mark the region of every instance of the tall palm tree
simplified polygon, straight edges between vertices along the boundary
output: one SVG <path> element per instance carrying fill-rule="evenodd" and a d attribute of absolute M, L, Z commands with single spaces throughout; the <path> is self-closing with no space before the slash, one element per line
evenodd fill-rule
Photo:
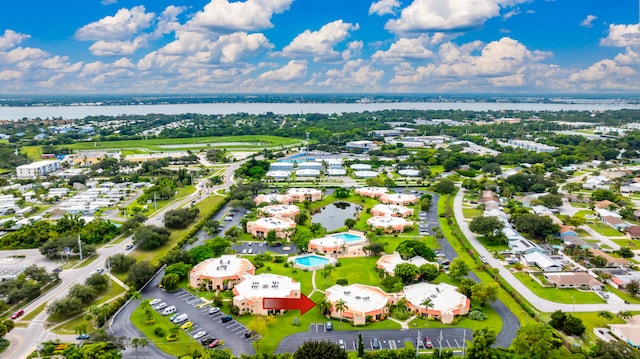
<path fill-rule="evenodd" d="M 427 309 L 427 312 L 429 309 L 434 307 L 434 305 L 433 301 L 430 297 L 427 297 L 419 304 L 423 306 Z M 425 315 L 428 315 L 428 313 L 425 313 Z"/>
<path fill-rule="evenodd" d="M 146 353 L 144 350 L 145 347 L 149 345 L 149 341 L 148 339 L 143 337 L 144 338 L 139 338 L 138 342 L 140 346 L 142 349 L 143 355 L 143 359 L 146 359 Z"/>
<path fill-rule="evenodd" d="M 134 348 L 136 353 L 136 358 L 138 358 L 138 348 L 140 344 L 139 340 L 141 339 L 139 338 L 132 338 L 130 341 L 130 346 Z"/>
<path fill-rule="evenodd" d="M 322 315 L 326 315 L 329 311 L 331 307 L 331 303 L 325 298 L 323 298 L 323 300 L 316 304 L 321 312 Z"/>
<path fill-rule="evenodd" d="M 342 319 L 342 315 L 344 310 L 349 309 L 346 303 L 343 299 L 341 299 L 334 304 L 335 310 L 339 312 L 340 321 L 340 325 L 341 327 Z"/>

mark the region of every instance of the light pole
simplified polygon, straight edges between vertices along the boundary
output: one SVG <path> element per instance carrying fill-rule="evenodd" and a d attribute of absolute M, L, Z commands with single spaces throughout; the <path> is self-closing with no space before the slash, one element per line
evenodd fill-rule
<path fill-rule="evenodd" d="M 572 294 L 571 297 L 573 301 L 572 314 L 576 313 L 575 312 L 575 306 L 576 302 L 574 297 Z"/>

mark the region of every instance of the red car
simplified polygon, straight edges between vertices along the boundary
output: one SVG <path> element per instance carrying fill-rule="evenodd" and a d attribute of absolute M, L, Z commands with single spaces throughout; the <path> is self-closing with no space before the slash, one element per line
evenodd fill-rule
<path fill-rule="evenodd" d="M 16 319 L 20 317 L 24 314 L 24 310 L 20 310 L 18 311 L 13 314 L 12 314 L 10 318 L 12 319 Z"/>
<path fill-rule="evenodd" d="M 213 342 L 209 343 L 208 347 L 211 348 L 215 348 L 221 345 L 222 345 L 222 341 L 218 339 L 214 340 Z"/>

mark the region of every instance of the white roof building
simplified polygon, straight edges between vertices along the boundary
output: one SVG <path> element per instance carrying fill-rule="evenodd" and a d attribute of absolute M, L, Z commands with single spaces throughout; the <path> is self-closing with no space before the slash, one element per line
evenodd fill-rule
<path fill-rule="evenodd" d="M 367 224 L 374 228 L 378 228 L 382 229 L 387 232 L 402 232 L 406 227 L 413 226 L 413 222 L 405 220 L 404 218 L 398 217 L 379 216 L 375 216 L 367 219 Z"/>
<path fill-rule="evenodd" d="M 392 193 L 394 194 L 387 193 L 380 196 L 380 201 L 385 204 L 406 205 L 417 203 L 417 199 L 416 195 L 410 194 Z"/>
<path fill-rule="evenodd" d="M 378 320 L 383 318 L 388 315 L 388 304 L 392 304 L 397 303 L 398 296 L 394 294 L 390 294 L 377 287 L 360 284 L 352 284 L 347 286 L 335 285 L 325 290 L 325 294 L 326 300 L 332 304 L 331 313 L 332 317 L 341 317 L 346 319 L 352 321 L 354 325 L 362 325 L 366 324 L 366 317 L 371 316 L 373 320 Z M 335 302 L 344 301 L 346 305 L 346 309 L 341 313 L 335 310 Z"/>
<path fill-rule="evenodd" d="M 289 218 L 271 217 L 266 218 L 260 218 L 254 221 L 247 222 L 247 232 L 251 234 L 252 236 L 265 239 L 269 232 L 274 231 L 277 238 L 287 238 L 295 231 L 296 225 L 295 221 Z"/>
<path fill-rule="evenodd" d="M 405 206 L 400 205 L 388 204 L 376 204 L 371 210 L 371 216 L 391 216 L 408 217 L 414 213 L 413 209 L 411 209 Z"/>
<path fill-rule="evenodd" d="M 344 176 L 348 173 L 347 172 L 345 169 L 341 168 L 329 168 L 326 173 L 327 173 L 328 176 Z"/>
<path fill-rule="evenodd" d="M 356 188 L 355 192 L 359 195 L 367 197 L 376 198 L 378 198 L 384 194 L 389 192 L 389 189 L 384 187 L 362 187 L 360 188 Z"/>
<path fill-rule="evenodd" d="M 413 312 L 440 319 L 443 323 L 448 324 L 453 322 L 455 316 L 468 314 L 470 306 L 470 300 L 463 294 L 457 291 L 457 287 L 445 283 L 433 284 L 425 282 L 421 282 L 416 284 L 405 286 L 403 292 L 407 305 Z M 423 305 L 426 299 L 430 299 L 433 306 L 432 308 L 428 308 Z"/>
<path fill-rule="evenodd" d="M 259 275 L 248 274 L 244 275 L 241 282 L 234 286 L 233 291 L 235 295 L 233 299 L 233 304 L 239 308 L 241 314 L 247 313 L 263 315 L 279 313 L 281 310 L 271 310 L 263 308 L 263 298 L 300 298 L 301 294 L 300 290 L 301 284 L 289 277 L 268 273 L 264 273 Z"/>
<path fill-rule="evenodd" d="M 297 164 L 299 170 L 300 169 L 312 169 L 321 170 L 323 166 L 321 162 L 318 162 L 313 161 L 309 162 L 301 162 Z"/>
<path fill-rule="evenodd" d="M 239 257 L 235 255 L 223 255 L 220 257 L 207 259 L 199 263 L 192 268 L 189 274 L 189 285 L 197 289 L 205 279 L 210 290 L 225 290 L 231 288 L 234 284 L 239 282 L 246 273 L 255 274 L 255 267 L 252 262 L 244 258 Z"/>
<path fill-rule="evenodd" d="M 296 177 L 319 177 L 320 175 L 320 170 L 316 169 L 308 169 L 302 168 L 304 169 L 300 169 L 296 170 Z"/>
<path fill-rule="evenodd" d="M 419 177 L 420 175 L 420 171 L 415 169 L 401 169 L 403 170 L 398 170 L 398 174 L 399 174 L 406 177 Z"/>
<path fill-rule="evenodd" d="M 356 178 L 373 178 L 378 176 L 378 173 L 374 171 L 354 171 L 353 174 Z"/>
<path fill-rule="evenodd" d="M 290 204 L 293 202 L 293 198 L 289 195 L 275 194 L 260 194 L 254 198 L 254 202 L 257 206 L 262 203 L 278 204 Z"/>
<path fill-rule="evenodd" d="M 274 217 L 293 218 L 300 213 L 300 207 L 293 205 L 269 205 L 267 206 L 258 208 L 258 213 L 265 216 Z"/>
<path fill-rule="evenodd" d="M 16 167 L 16 172 L 17 178 L 24 179 L 34 179 L 40 176 L 45 176 L 49 174 L 57 171 L 61 169 L 60 161 L 55 160 L 53 161 L 39 161 L 23 165 Z"/>
<path fill-rule="evenodd" d="M 291 172 L 282 170 L 271 170 L 267 172 L 265 176 L 268 178 L 281 179 L 286 179 L 291 177 Z"/>
<path fill-rule="evenodd" d="M 294 167 L 294 163 L 292 162 L 274 162 L 270 164 L 270 170 L 277 171 L 292 171 Z"/>
<path fill-rule="evenodd" d="M 542 253 L 538 252 L 534 252 L 523 255 L 528 265 L 535 265 L 541 269 L 546 272 L 557 271 L 562 271 L 563 265 L 560 263 L 553 260 L 546 255 Z"/>

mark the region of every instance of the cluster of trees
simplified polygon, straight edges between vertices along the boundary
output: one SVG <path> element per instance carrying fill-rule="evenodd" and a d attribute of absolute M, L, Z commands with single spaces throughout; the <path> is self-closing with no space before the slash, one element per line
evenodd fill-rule
<path fill-rule="evenodd" d="M 60 255 L 60 251 L 65 247 L 70 247 L 72 253 L 77 253 L 78 246 L 77 244 L 78 234 L 84 243 L 91 244 L 96 244 L 103 243 L 112 239 L 120 233 L 119 228 L 109 221 L 97 219 L 88 223 L 77 215 L 66 214 L 54 224 L 46 221 L 37 221 L 31 224 L 22 226 L 15 231 L 7 234 L 0 239 L 0 247 L 8 249 L 16 249 L 39 248 L 43 255 L 53 254 L 53 258 Z M 75 240 L 76 246 L 70 243 L 71 240 Z"/>
<path fill-rule="evenodd" d="M 230 189 L 230 198 L 229 205 L 233 208 L 243 208 L 250 209 L 255 207 L 255 204 L 252 199 L 267 188 L 266 184 L 259 181 L 253 181 L 245 184 L 240 184 Z"/>
<path fill-rule="evenodd" d="M 206 157 L 208 161 L 215 163 L 219 163 L 228 162 L 227 151 L 226 149 L 210 149 L 206 151 Z"/>
<path fill-rule="evenodd" d="M 176 289 L 180 281 L 188 278 L 189 272 L 192 269 L 193 265 L 182 262 L 178 262 L 170 265 L 166 267 L 163 278 L 161 284 L 165 290 L 170 291 Z"/>
<path fill-rule="evenodd" d="M 117 273 L 127 273 L 125 283 L 134 288 L 138 288 L 148 280 L 156 271 L 156 267 L 152 266 L 148 261 L 143 261 L 139 262 L 132 256 L 125 255 L 121 253 L 119 253 L 107 258 L 106 262 L 112 272 Z"/>
<path fill-rule="evenodd" d="M 270 167 L 270 162 L 266 160 L 258 160 L 251 158 L 240 166 L 235 173 L 236 176 L 242 178 L 250 178 L 254 180 L 258 180 L 263 179 Z"/>
<path fill-rule="evenodd" d="M 401 263 L 394 268 L 394 272 L 395 276 L 401 280 L 403 284 L 409 284 L 417 281 L 418 280 L 427 281 L 431 281 L 435 279 L 439 276 L 440 272 L 438 267 L 432 264 L 427 263 L 420 266 L 419 267 L 413 264 L 409 263 Z"/>
<path fill-rule="evenodd" d="M 423 242 L 418 240 L 405 240 L 397 246 L 395 251 L 399 253 L 402 258 L 406 260 L 416 256 L 420 256 L 429 261 L 433 261 L 436 256 L 434 251 L 430 248 Z"/>
<path fill-rule="evenodd" d="M 49 304 L 47 311 L 48 315 L 58 318 L 68 318 L 73 316 L 82 312 L 87 305 L 91 303 L 94 299 L 108 287 L 108 281 L 104 275 L 96 273 L 87 278 L 84 284 L 76 284 L 70 288 L 68 294 L 64 298 L 56 300 Z"/>
<path fill-rule="evenodd" d="M 497 298 L 499 288 L 499 284 L 495 282 L 487 283 L 477 283 L 469 278 L 460 278 L 460 284 L 458 289 L 461 293 L 465 295 L 478 304 L 483 307 L 490 302 L 496 300 Z"/>
<path fill-rule="evenodd" d="M 171 233 L 167 228 L 151 225 L 141 226 L 136 229 L 132 240 L 135 245 L 139 248 L 145 250 L 150 250 L 158 248 L 165 244 L 169 239 Z"/>
<path fill-rule="evenodd" d="M 565 333 L 569 335 L 574 335 L 578 336 L 583 335 L 586 329 L 581 319 L 577 318 L 570 314 L 565 313 L 559 310 L 552 313 L 550 322 L 549 323 L 552 327 Z"/>
<path fill-rule="evenodd" d="M 186 228 L 189 224 L 193 222 L 197 216 L 199 212 L 198 208 L 194 206 L 187 209 L 182 208 L 171 210 L 166 212 L 164 216 L 165 226 L 171 229 L 181 229 Z"/>
<path fill-rule="evenodd" d="M 25 300 L 31 300 L 38 297 L 41 293 L 41 288 L 52 282 L 57 281 L 57 275 L 47 273 L 45 269 L 34 265 L 29 267 L 28 267 L 19 275 L 14 279 L 4 281 L 0 282 L 0 295 L 7 299 L 4 301 L 0 301 L 0 310 L 4 310 L 8 306 L 5 304 L 15 304 Z"/>

